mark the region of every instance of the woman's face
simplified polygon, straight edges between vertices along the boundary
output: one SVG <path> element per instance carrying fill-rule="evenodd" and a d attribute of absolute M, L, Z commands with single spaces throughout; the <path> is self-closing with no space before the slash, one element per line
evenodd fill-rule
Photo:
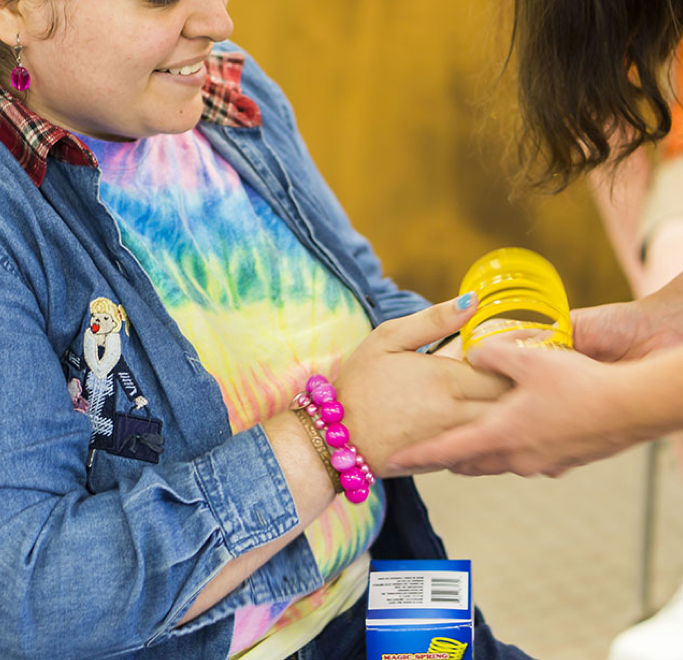
<path fill-rule="evenodd" d="M 22 59 L 33 80 L 25 101 L 28 107 L 52 123 L 70 130 L 105 139 L 138 138 L 160 133 L 177 133 L 191 129 L 200 119 L 202 109 L 201 88 L 207 73 L 203 64 L 214 43 L 230 37 L 233 25 L 226 8 L 226 0 L 56 0 L 57 31 L 50 37 L 44 38 L 52 17 L 50 3 L 45 0 L 18 0 L 19 13 L 8 19 L 5 11 L 0 18 L 0 35 L 5 43 L 14 45 L 18 30 L 24 47 Z"/>

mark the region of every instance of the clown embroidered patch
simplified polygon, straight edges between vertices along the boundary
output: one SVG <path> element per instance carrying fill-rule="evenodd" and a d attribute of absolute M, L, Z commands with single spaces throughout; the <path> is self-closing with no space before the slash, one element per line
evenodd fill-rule
<path fill-rule="evenodd" d="M 146 399 L 123 356 L 121 332 L 122 328 L 129 335 L 129 321 L 123 307 L 104 297 L 100 297 L 89 303 L 90 319 L 83 338 L 83 350 L 81 356 L 69 350 L 65 357 L 67 363 L 80 376 L 69 379 L 67 387 L 75 410 L 89 416 L 92 426 L 88 467 L 91 467 L 95 450 L 102 449 L 112 454 L 149 462 L 158 463 L 160 454 L 163 450 L 162 422 L 151 417 Z M 117 411 L 117 396 L 121 389 L 131 404 L 128 412 Z"/>

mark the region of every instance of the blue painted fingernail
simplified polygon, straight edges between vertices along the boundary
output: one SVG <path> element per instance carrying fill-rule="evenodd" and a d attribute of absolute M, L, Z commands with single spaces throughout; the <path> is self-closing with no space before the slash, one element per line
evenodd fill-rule
<path fill-rule="evenodd" d="M 455 301 L 456 306 L 459 310 L 463 311 L 467 309 L 472 303 L 474 298 L 474 292 L 469 292 L 458 297 Z"/>

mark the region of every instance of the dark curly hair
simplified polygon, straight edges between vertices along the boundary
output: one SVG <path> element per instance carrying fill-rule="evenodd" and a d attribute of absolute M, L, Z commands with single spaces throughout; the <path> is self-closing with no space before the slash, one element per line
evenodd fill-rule
<path fill-rule="evenodd" d="M 654 143 L 667 134 L 672 126 L 669 103 L 668 68 L 683 34 L 683 0 L 515 0 L 512 47 L 518 75 L 518 93 L 521 121 L 518 145 L 527 180 L 539 187 L 560 191 L 579 175 L 609 161 L 617 164 L 644 143 Z"/>

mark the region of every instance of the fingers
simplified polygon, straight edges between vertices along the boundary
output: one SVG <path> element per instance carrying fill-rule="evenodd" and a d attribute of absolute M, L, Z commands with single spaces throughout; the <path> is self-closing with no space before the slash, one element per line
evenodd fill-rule
<path fill-rule="evenodd" d="M 481 450 L 482 444 L 487 447 L 487 452 L 491 451 L 491 445 L 497 444 L 492 438 L 491 433 L 487 434 L 485 425 L 475 421 L 450 432 L 445 433 L 435 439 L 424 442 L 402 449 L 390 457 L 388 467 L 391 476 L 395 476 L 446 469 L 451 469 L 460 464 L 465 464 L 481 458 Z"/>
<path fill-rule="evenodd" d="M 577 351 L 597 360 L 606 361 L 616 361 L 622 358 L 629 350 L 634 340 L 636 330 L 635 323 L 635 314 L 632 307 L 633 303 L 617 303 L 601 306 L 572 310 L 570 314 L 573 331 L 573 339 L 574 347 Z"/>
<path fill-rule="evenodd" d="M 600 331 L 601 327 L 595 327 L 599 316 L 596 312 L 596 308 L 572 309 L 570 316 L 572 325 L 573 341 L 575 348 L 582 353 L 593 356 L 602 353 L 603 335 Z"/>
<path fill-rule="evenodd" d="M 444 362 L 442 366 L 451 397 L 457 400 L 457 405 L 461 406 L 469 400 L 491 401 L 497 399 L 510 388 L 511 384 L 507 378 L 480 370 L 474 369 L 469 363 L 452 359 Z"/>
<path fill-rule="evenodd" d="M 528 365 L 529 351 L 534 351 L 531 355 L 537 358 L 543 349 L 536 347 L 521 346 L 507 342 L 497 342 L 493 341 L 483 343 L 468 353 L 468 362 L 477 369 L 502 375 L 518 383 L 520 375 Z"/>
<path fill-rule="evenodd" d="M 523 456 L 511 460 L 507 455 L 501 454 L 499 455 L 485 455 L 470 462 L 460 462 L 448 468 L 451 473 L 466 476 L 489 476 L 510 473 L 526 478 L 538 476 L 544 476 L 554 478 L 561 477 L 571 466 L 544 466 L 542 462 L 531 457 Z"/>
<path fill-rule="evenodd" d="M 504 474 L 512 471 L 508 462 L 503 456 L 492 455 L 494 456 L 485 456 L 475 460 L 467 462 L 461 462 L 449 467 L 449 471 L 455 474 L 474 477 L 479 476 L 488 476 Z"/>
<path fill-rule="evenodd" d="M 561 464 L 557 460 L 527 449 L 522 445 L 512 445 L 492 426 L 483 421 L 476 421 L 453 431 L 448 432 L 433 440 L 421 443 L 402 450 L 390 457 L 388 464 L 389 476 L 413 474 L 447 469 L 453 473 L 468 476 L 484 476 L 510 473 L 525 477 L 543 475 L 555 477 L 565 472 L 570 464 Z"/>
<path fill-rule="evenodd" d="M 592 362 L 591 358 L 575 351 L 562 349 L 557 350 L 550 346 L 549 347 L 519 344 L 513 344 L 506 342 L 485 342 L 468 353 L 468 360 L 473 367 L 503 376 L 514 383 L 521 384 L 544 381 L 550 382 L 564 375 L 572 373 L 574 369 Z"/>
<path fill-rule="evenodd" d="M 443 338 L 458 330 L 471 318 L 477 307 L 477 301 L 475 293 L 468 293 L 453 300 L 435 305 L 415 314 L 385 322 L 378 327 L 375 332 L 377 336 L 386 342 L 388 350 L 400 351 L 405 350 L 413 351 Z"/>

